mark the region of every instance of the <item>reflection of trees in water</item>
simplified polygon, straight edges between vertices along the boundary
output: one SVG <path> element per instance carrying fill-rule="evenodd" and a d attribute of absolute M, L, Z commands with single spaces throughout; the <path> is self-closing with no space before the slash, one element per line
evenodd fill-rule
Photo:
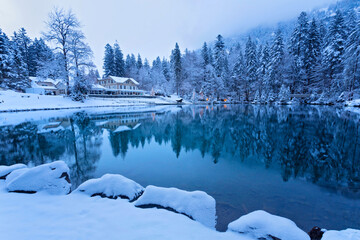
<path fill-rule="evenodd" d="M 222 161 L 237 161 L 261 164 L 268 168 L 281 168 L 282 178 L 286 181 L 294 177 L 303 177 L 315 183 L 339 189 L 343 186 L 345 190 L 351 189 L 355 191 L 359 188 L 360 182 L 359 124 L 356 116 L 343 111 L 337 112 L 332 108 L 323 108 L 299 107 L 294 108 L 282 107 L 254 106 L 249 105 L 224 108 L 220 106 L 212 108 L 200 107 L 189 107 L 175 113 L 157 114 L 155 119 L 143 117 L 139 113 L 133 118 L 140 117 L 128 127 L 132 127 L 140 120 L 141 124 L 137 129 L 117 132 L 114 130 L 122 124 L 129 124 L 127 116 L 111 115 L 98 115 L 90 117 L 84 113 L 78 113 L 69 118 L 61 118 L 51 119 L 50 122 L 58 122 L 54 131 L 39 131 L 40 127 L 34 123 L 28 122 L 14 126 L 0 127 L 0 164 L 8 165 L 21 162 L 27 163 L 31 161 L 36 165 L 59 159 L 68 159 L 72 176 L 79 183 L 90 177 L 101 154 L 100 149 L 102 141 L 103 126 L 96 121 L 108 121 L 113 129 L 108 128 L 113 155 L 125 157 L 130 146 L 134 148 L 142 147 L 152 140 L 159 144 L 170 144 L 176 157 L 180 156 L 182 151 L 199 150 L 202 156 L 210 156 L 215 163 Z M 116 118 L 126 122 L 115 125 Z"/>
<path fill-rule="evenodd" d="M 14 126 L 6 126 L 0 128 L 0 165 L 9 165 L 21 162 L 27 164 L 30 162 L 35 165 L 43 164 L 47 162 L 61 159 L 67 161 L 71 171 L 72 180 L 76 185 L 91 177 L 91 173 L 95 170 L 95 163 L 100 159 L 100 146 L 102 142 L 102 129 L 94 125 L 90 120 L 89 116 L 83 113 L 78 113 L 69 118 L 63 118 L 51 119 L 58 124 L 54 130 L 43 131 L 46 127 L 42 127 L 34 123 L 28 122 Z"/>
<path fill-rule="evenodd" d="M 218 107 L 212 110 L 196 107 L 194 116 L 192 108 L 186 108 L 182 111 L 158 117 L 156 121 L 144 121 L 137 130 L 114 134 L 110 133 L 110 140 L 115 157 L 120 151 L 124 157 L 129 146 L 137 147 L 152 138 L 159 144 L 170 142 L 175 155 L 179 157 L 182 149 L 189 150 L 199 150 L 203 156 L 208 155 L 212 157 L 215 163 L 228 159 L 237 159 L 241 161 L 262 164 L 267 168 L 271 167 L 280 168 L 283 180 L 287 181 L 291 178 L 304 177 L 313 182 L 317 182 L 322 185 L 333 185 L 337 182 L 339 187 L 344 185 L 350 187 L 354 190 L 360 186 L 360 173 L 359 132 L 358 123 L 355 117 L 346 112 L 341 112 L 340 118 L 333 108 L 324 108 L 298 107 L 293 109 L 285 107 L 245 106 L 234 106 L 229 109 Z"/>

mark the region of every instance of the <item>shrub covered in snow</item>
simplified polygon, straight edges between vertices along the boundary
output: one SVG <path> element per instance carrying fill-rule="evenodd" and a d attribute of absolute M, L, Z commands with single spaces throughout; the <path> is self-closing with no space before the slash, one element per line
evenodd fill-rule
<path fill-rule="evenodd" d="M 185 215 L 211 228 L 215 228 L 216 222 L 216 204 L 215 199 L 204 192 L 200 191 L 196 191 L 190 192 L 174 188 L 165 188 L 153 186 L 147 186 L 143 194 L 134 204 L 139 207 L 156 207 L 168 209 Z"/>
<path fill-rule="evenodd" d="M 104 174 L 101 178 L 95 179 L 91 179 L 85 182 L 78 187 L 75 191 L 83 192 L 91 196 L 98 196 L 116 199 L 117 197 L 133 200 L 142 194 L 144 189 L 141 185 L 121 175 L 113 174 Z"/>
<path fill-rule="evenodd" d="M 271 240 L 275 239 L 288 240 L 311 240 L 307 233 L 298 228 L 295 223 L 288 219 L 270 214 L 264 211 L 259 211 L 255 211 L 246 215 L 241 217 L 235 221 L 231 222 L 228 226 L 228 231 L 238 232 L 247 236 L 251 238 L 258 239 Z"/>
<path fill-rule="evenodd" d="M 360 230 L 348 229 L 340 231 L 330 230 L 332 231 L 326 231 L 323 236 L 322 240 L 360 240 Z"/>
<path fill-rule="evenodd" d="M 69 169 L 67 165 L 62 161 L 56 161 L 51 163 L 40 165 L 36 167 L 30 168 L 23 168 L 12 171 L 6 178 L 6 184 L 7 190 L 11 192 L 34 193 L 41 191 L 43 191 L 54 194 L 66 194 L 70 192 L 71 183 L 69 177 Z"/>
<path fill-rule="evenodd" d="M 13 171 L 19 169 L 28 167 L 24 164 L 13 164 L 15 165 L 7 166 L 0 166 L 0 179 L 5 179 L 7 175 L 8 175 Z"/>

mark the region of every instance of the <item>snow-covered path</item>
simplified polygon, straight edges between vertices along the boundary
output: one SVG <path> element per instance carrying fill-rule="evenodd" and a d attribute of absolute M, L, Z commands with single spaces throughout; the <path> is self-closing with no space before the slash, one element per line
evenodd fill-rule
<path fill-rule="evenodd" d="M 115 200 L 97 197 L 90 197 L 84 194 L 76 193 L 61 196 L 57 195 L 49 195 L 45 193 L 29 194 L 7 193 L 4 187 L 4 181 L 0 179 L 0 239 L 12 240 L 27 239 L 47 240 L 54 239 L 74 240 L 109 239 L 149 239 L 153 240 L 160 239 L 197 239 L 201 240 L 206 239 L 232 239 L 247 240 L 248 238 L 232 232 L 221 233 L 206 227 L 200 223 L 191 220 L 186 216 L 159 209 L 143 209 L 134 207 L 132 203 L 122 199 Z"/>

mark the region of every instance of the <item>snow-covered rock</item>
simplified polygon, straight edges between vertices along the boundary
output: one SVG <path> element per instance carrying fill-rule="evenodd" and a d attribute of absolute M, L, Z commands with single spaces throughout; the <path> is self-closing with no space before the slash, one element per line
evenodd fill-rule
<path fill-rule="evenodd" d="M 8 175 L 13 171 L 19 169 L 28 167 L 24 164 L 13 164 L 15 165 L 7 166 L 0 166 L 0 179 L 5 179 L 7 175 Z"/>
<path fill-rule="evenodd" d="M 273 240 L 273 239 L 290 240 L 311 240 L 307 233 L 298 228 L 295 223 L 288 219 L 278 216 L 272 215 L 264 211 L 260 210 L 259 211 L 255 211 L 241 217 L 235 221 L 231 222 L 228 226 L 228 231 L 237 232 L 249 237 L 256 239 Z"/>
<path fill-rule="evenodd" d="M 333 230 L 327 231 L 324 233 L 322 240 L 360 240 L 360 230 L 350 229 L 345 229 L 347 230 L 337 231 Z"/>
<path fill-rule="evenodd" d="M 143 193 L 144 189 L 141 185 L 121 175 L 113 174 L 104 174 L 101 178 L 95 179 L 91 179 L 85 182 L 78 187 L 74 192 L 83 192 L 91 196 L 98 196 L 110 198 L 114 198 L 115 199 L 119 197 L 122 198 L 126 198 L 130 200 L 130 201 L 135 199 Z"/>
<path fill-rule="evenodd" d="M 175 188 L 167 188 L 152 186 L 151 185 L 146 187 L 144 193 L 138 200 L 134 202 L 135 206 L 142 207 L 158 207 L 163 208 L 177 212 L 185 215 L 211 228 L 215 228 L 216 222 L 216 203 L 214 198 L 210 196 L 206 193 L 201 191 L 196 191 L 190 192 L 182 190 Z"/>
<path fill-rule="evenodd" d="M 7 176 L 5 181 L 7 190 L 11 192 L 34 193 L 41 191 L 44 191 L 53 194 L 69 194 L 71 185 L 69 177 L 69 169 L 65 162 L 61 161 L 56 161 L 51 163 L 41 165 L 31 168 L 23 168 L 13 171 Z"/>

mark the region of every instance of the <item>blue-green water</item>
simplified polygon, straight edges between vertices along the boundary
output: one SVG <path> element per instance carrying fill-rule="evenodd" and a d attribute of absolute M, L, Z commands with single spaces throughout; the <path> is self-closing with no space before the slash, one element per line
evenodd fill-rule
<path fill-rule="evenodd" d="M 26 118 L 26 113 L 0 114 L 0 122 L 12 122 L 8 119 L 17 119 L 17 123 L 0 126 L 0 165 L 9 165 L 22 162 L 31 165 L 36 165 L 60 159 L 67 162 L 71 170 L 71 176 L 74 187 L 90 178 L 99 177 L 106 173 L 119 173 L 145 186 L 150 184 L 159 186 L 172 187 L 188 190 L 203 190 L 217 200 L 218 230 L 225 230 L 228 223 L 249 212 L 260 209 L 292 219 L 298 226 L 307 231 L 316 225 L 329 229 L 360 228 L 360 135 L 358 115 L 331 107 L 302 107 L 230 106 L 223 105 L 214 107 L 196 106 L 179 108 L 175 106 L 160 110 L 127 113 L 121 110 L 114 109 L 105 113 L 90 111 L 55 113 L 51 116 L 22 121 L 18 119 Z"/>

